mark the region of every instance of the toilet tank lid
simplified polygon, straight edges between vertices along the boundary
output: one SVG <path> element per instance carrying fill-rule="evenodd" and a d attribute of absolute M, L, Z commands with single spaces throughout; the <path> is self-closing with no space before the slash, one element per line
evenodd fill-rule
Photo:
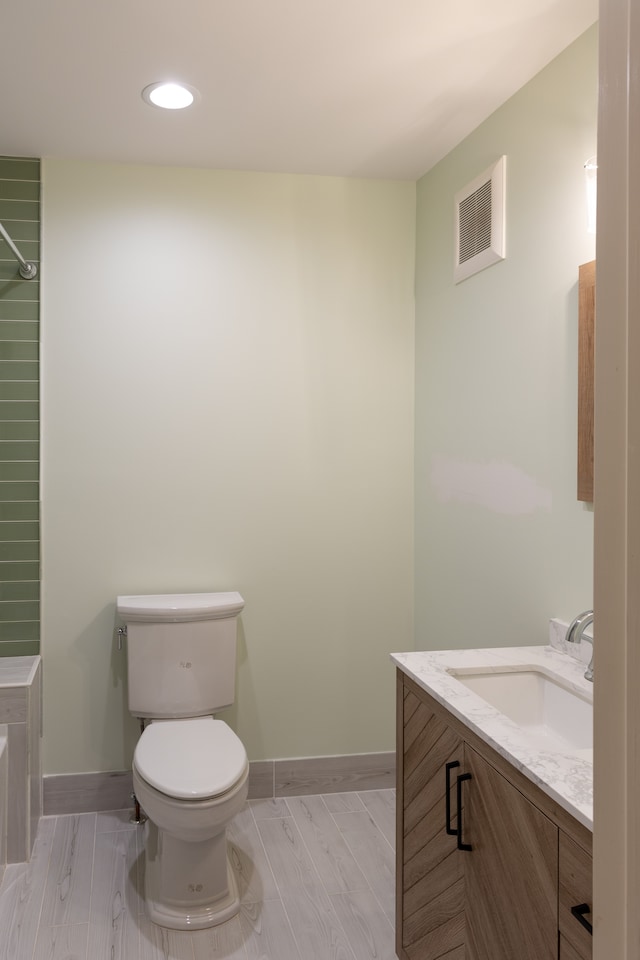
<path fill-rule="evenodd" d="M 238 592 L 213 592 L 207 593 L 117 596 L 117 612 L 126 623 L 145 622 L 149 623 L 162 622 L 181 622 L 228 618 L 237 616 L 244 607 L 244 600 Z"/>

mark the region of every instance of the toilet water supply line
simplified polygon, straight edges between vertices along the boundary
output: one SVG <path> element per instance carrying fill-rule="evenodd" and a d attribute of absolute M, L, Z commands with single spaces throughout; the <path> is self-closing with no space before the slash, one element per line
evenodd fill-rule
<path fill-rule="evenodd" d="M 134 811 L 131 817 L 130 822 L 138 824 L 143 824 L 147 818 L 141 809 L 140 804 L 134 792 L 129 795 L 134 803 Z M 120 652 L 123 648 L 123 640 L 127 635 L 127 626 L 117 628 L 118 649 Z M 145 725 L 144 718 L 140 717 L 140 733 L 144 733 Z"/>
<path fill-rule="evenodd" d="M 28 280 L 34 279 L 37 275 L 38 271 L 37 265 L 33 262 L 25 260 L 20 253 L 1 222 L 0 223 L 0 233 L 8 245 L 19 264 L 19 273 L 22 278 Z"/>
<path fill-rule="evenodd" d="M 131 792 L 130 797 L 134 803 L 134 811 L 130 819 L 130 823 L 143 824 L 147 819 L 134 792 Z M 143 734 L 145 727 L 145 723 L 144 718 L 140 717 L 139 719 L 140 723 L 140 733 Z M 126 635 L 126 628 L 125 633 Z"/>

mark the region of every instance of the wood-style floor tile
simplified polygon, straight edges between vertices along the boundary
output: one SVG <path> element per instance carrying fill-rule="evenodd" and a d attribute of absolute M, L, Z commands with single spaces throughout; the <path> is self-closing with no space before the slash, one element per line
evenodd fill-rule
<path fill-rule="evenodd" d="M 88 960 L 87 954 L 88 934 L 88 922 L 84 924 L 44 927 L 40 924 L 33 960 Z"/>
<path fill-rule="evenodd" d="M 145 916 L 140 916 L 138 920 L 140 929 L 139 952 L 139 960 L 195 960 L 193 943 L 194 935 L 191 931 L 176 931 L 161 927 L 151 922 Z M 199 960 L 206 956 L 206 954 L 199 956 Z"/>
<path fill-rule="evenodd" d="M 316 869 L 328 893 L 338 893 L 348 891 L 367 889 L 369 885 L 342 836 L 332 816 L 329 812 L 321 796 L 308 796 L 310 797 L 289 798 L 287 802 Z"/>
<path fill-rule="evenodd" d="M 364 811 L 365 807 L 358 793 L 352 792 L 326 794 L 322 796 L 330 813 L 354 812 Z"/>
<path fill-rule="evenodd" d="M 258 832 L 257 826 L 250 808 L 246 806 L 233 820 L 228 829 L 228 838 L 230 846 L 230 857 L 232 866 L 238 881 L 240 896 L 243 902 L 256 902 L 279 899 L 279 893 Z"/>
<path fill-rule="evenodd" d="M 370 890 L 364 891 L 360 890 L 331 896 L 331 900 L 356 957 L 360 960 L 396 960 L 394 937 L 394 927 L 380 910 L 380 905 Z"/>
<path fill-rule="evenodd" d="M 361 799 L 372 818 L 391 846 L 395 850 L 395 833 L 396 829 L 395 812 L 395 790 L 373 790 L 360 793 Z"/>
<path fill-rule="evenodd" d="M 107 811 L 101 811 L 96 814 L 96 833 L 113 832 L 127 830 L 136 830 L 141 826 L 131 820 L 133 809 L 123 809 L 125 810 Z"/>
<path fill-rule="evenodd" d="M 354 956 L 326 892 L 318 875 L 293 818 L 260 820 L 258 826 L 281 896 L 284 907 L 295 935 L 301 957 L 322 960 L 354 960 Z"/>
<path fill-rule="evenodd" d="M 242 897 L 241 913 L 224 924 L 202 931 L 172 931 L 151 923 L 144 913 L 143 886 L 144 854 L 143 829 L 130 822 L 130 811 L 41 818 L 31 863 L 8 865 L 0 886 L 0 960 L 393 960 L 393 857 L 391 828 L 394 791 L 361 792 L 250 801 L 228 828 L 231 856 Z"/>
<path fill-rule="evenodd" d="M 206 930 L 194 931 L 191 937 L 194 954 L 194 960 L 247 960 L 247 953 L 245 945 L 245 939 L 238 915 L 221 924 Z"/>
<path fill-rule="evenodd" d="M 45 927 L 83 924 L 89 921 L 95 837 L 96 813 L 57 817 L 44 895 L 40 923 Z"/>
<path fill-rule="evenodd" d="M 367 811 L 362 813 L 354 813 L 334 814 L 334 818 L 344 838 L 370 885 L 388 919 L 393 923 L 395 919 L 395 856 L 394 851 Z"/>
<path fill-rule="evenodd" d="M 246 904 L 242 907 L 239 919 L 246 948 L 248 960 L 303 960 L 296 943 L 294 935 L 282 903 L 278 901 L 268 901 L 261 904 Z"/>
<path fill-rule="evenodd" d="M 290 816 L 290 811 L 284 798 L 269 798 L 267 799 L 259 799 L 249 801 L 249 805 L 254 817 L 256 820 L 274 818 L 281 818 Z"/>
<path fill-rule="evenodd" d="M 129 830 L 96 835 L 91 917 L 89 927 L 88 956 L 93 960 L 130 960 L 138 955 L 138 927 L 140 902 L 137 887 L 137 849 L 135 833 Z"/>
<path fill-rule="evenodd" d="M 0 890 L 0 960 L 21 960 L 32 956 L 38 933 L 38 927 L 56 822 L 56 818 L 43 818 L 40 822 L 31 860 L 28 864 L 12 864 L 6 868 Z"/>

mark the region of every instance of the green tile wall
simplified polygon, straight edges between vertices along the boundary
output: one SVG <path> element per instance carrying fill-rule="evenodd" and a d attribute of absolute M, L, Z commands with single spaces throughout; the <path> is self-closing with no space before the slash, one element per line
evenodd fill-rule
<path fill-rule="evenodd" d="M 4 239 L 0 238 L 0 656 L 38 654 L 40 633 L 39 498 L 39 278 L 29 281 L 20 278 L 17 263 Z M 0 157 L 0 220 L 24 258 L 39 263 L 40 225 L 40 162 L 36 159 Z"/>

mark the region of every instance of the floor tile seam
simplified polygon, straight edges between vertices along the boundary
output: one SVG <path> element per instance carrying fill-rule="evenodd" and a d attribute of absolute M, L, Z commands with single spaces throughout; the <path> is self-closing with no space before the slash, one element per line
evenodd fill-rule
<path fill-rule="evenodd" d="M 336 810 L 335 813 L 361 813 L 366 809 L 365 806 L 364 801 L 357 790 L 343 790 L 338 793 L 322 794 L 326 798 L 331 797 L 332 799 L 336 797 L 342 797 L 346 794 L 351 795 L 355 795 L 358 799 L 361 806 L 361 810 Z M 329 804 L 327 802 L 327 808 L 330 813 L 334 813 Z"/>
<path fill-rule="evenodd" d="M 59 931 L 68 930 L 72 928 L 86 928 L 86 939 L 87 945 L 86 950 L 88 950 L 89 936 L 89 928 L 90 924 L 88 920 L 87 922 L 64 924 L 54 924 L 43 926 L 39 924 L 37 934 L 36 941 L 34 947 L 34 958 L 36 948 L 41 935 L 46 931 Z M 65 958 L 69 957 L 72 960 L 88 960 L 86 951 L 80 956 L 74 952 L 73 958 L 65 953 Z M 137 957 L 130 960 L 138 960 Z"/>
<path fill-rule="evenodd" d="M 93 876 L 95 860 L 95 850 L 97 835 L 97 812 L 80 813 L 71 815 L 71 818 L 76 818 L 78 825 L 83 820 L 93 818 L 93 840 L 91 858 L 91 866 L 90 873 L 92 887 L 93 885 Z M 77 856 L 79 849 L 74 850 L 77 844 L 78 838 L 78 833 L 72 839 L 70 843 L 71 856 L 76 858 L 74 862 L 74 867 L 79 863 Z M 90 922 L 91 912 L 89 904 L 87 922 Z"/>
<path fill-rule="evenodd" d="M 337 832 L 344 841 L 348 851 L 352 857 L 364 879 L 366 886 L 363 888 L 362 886 L 351 888 L 346 888 L 339 892 L 343 892 L 347 893 L 370 889 L 365 873 L 355 857 L 352 850 L 348 845 L 332 815 L 324 801 L 324 795 L 311 795 L 306 797 L 294 798 L 290 798 L 304 800 L 312 797 L 322 799 L 325 810 L 333 822 Z M 296 825 L 302 841 L 308 854 L 312 864 L 324 889 L 328 896 L 332 895 L 330 890 L 317 869 L 313 855 L 305 840 L 303 835 L 297 825 L 295 815 L 291 812 L 291 817 Z"/>
<path fill-rule="evenodd" d="M 310 862 L 312 868 L 319 882 L 321 887 L 328 899 L 332 913 L 332 917 L 343 934 L 346 941 L 353 955 L 353 960 L 356 960 L 357 956 L 356 952 L 349 938 L 348 933 L 343 924 L 331 900 L 331 895 L 316 865 L 312 854 L 296 821 L 295 816 L 291 812 L 291 817 Z M 324 800 L 324 795 L 320 794 L 312 794 L 290 799 L 306 799 L 317 798 L 321 800 L 327 813 L 331 816 Z M 366 881 L 366 877 L 359 864 L 358 865 Z M 287 803 L 288 810 L 291 809 Z M 285 899 L 283 895 L 283 904 Z"/>
<path fill-rule="evenodd" d="M 374 814 L 367 805 L 365 801 L 363 801 L 364 806 L 365 810 L 368 814 L 378 830 L 380 834 L 391 849 L 395 856 L 395 846 L 391 844 L 381 826 L 376 819 Z"/>
<path fill-rule="evenodd" d="M 331 816 L 361 816 L 363 813 L 367 815 L 375 827 L 382 840 L 390 849 L 395 856 L 395 848 L 389 841 L 380 825 L 379 825 L 371 811 L 366 807 L 361 811 L 342 811 Z"/>
<path fill-rule="evenodd" d="M 272 820 L 277 820 L 284 819 L 292 814 L 288 813 L 284 816 L 276 814 L 272 816 L 262 816 L 258 818 L 254 814 L 254 821 L 256 825 L 260 822 Z"/>
<path fill-rule="evenodd" d="M 381 794 L 394 794 L 394 804 L 395 802 L 396 788 L 383 788 L 381 789 L 374 789 L 358 791 L 358 796 L 370 794 L 374 793 Z M 366 807 L 366 802 L 363 798 L 362 802 Z"/>
<path fill-rule="evenodd" d="M 360 863 L 356 853 L 351 846 L 346 836 L 343 836 L 344 841 L 351 853 L 359 868 L 364 876 L 368 886 L 369 891 L 378 905 L 382 914 L 389 919 L 383 905 L 380 900 L 375 891 L 369 882 L 367 876 L 367 872 L 363 865 Z M 372 819 L 377 831 L 388 846 L 390 846 L 384 835 L 378 826 Z M 336 820 L 336 828 L 342 833 L 338 824 Z M 357 811 L 358 813 L 367 812 L 368 814 L 368 809 L 364 811 Z"/>
<path fill-rule="evenodd" d="M 342 934 L 347 945 L 351 953 L 351 960 L 358 960 L 358 955 L 352 944 L 339 916 L 331 900 L 331 895 L 327 893 L 330 909 L 328 915 L 330 919 Z M 296 934 L 296 926 L 291 922 L 287 908 L 287 900 L 294 898 L 290 895 L 282 897 L 282 904 L 290 924 L 299 953 L 302 960 L 309 960 L 309 958 L 304 956 L 301 950 Z M 344 958 L 344 960 L 349 960 L 349 958 Z M 325 911 L 322 912 L 325 916 Z"/>
<path fill-rule="evenodd" d="M 395 933 L 395 922 L 392 922 L 387 914 L 381 905 L 379 900 L 373 891 L 369 887 L 369 891 L 348 891 L 343 893 L 329 895 L 333 898 L 342 897 L 349 897 L 352 893 L 363 893 L 368 892 L 372 893 L 375 902 L 379 909 L 379 913 L 386 921 L 391 929 L 392 932 Z"/>
<path fill-rule="evenodd" d="M 319 882 L 321 887 L 329 897 L 329 892 L 325 884 L 315 863 L 313 855 L 306 842 L 302 832 L 298 826 L 295 816 L 287 803 L 287 807 L 290 811 L 289 816 L 296 829 L 311 866 Z M 322 795 L 314 795 L 303 797 L 289 799 L 309 799 L 319 797 L 327 810 Z"/>
<path fill-rule="evenodd" d="M 296 928 L 287 909 L 286 902 L 292 895 L 284 893 L 273 868 L 266 848 L 262 839 L 259 828 L 257 827 L 268 865 L 272 873 L 289 926 L 296 947 L 301 960 L 308 960 L 304 957 L 298 937 L 296 935 Z M 292 814 L 286 802 L 286 798 L 283 798 L 289 812 L 289 817 L 269 818 L 268 819 L 290 820 L 295 828 L 306 853 L 310 861 L 311 867 L 321 887 L 326 893 L 326 889 L 319 875 L 305 842 Z M 351 945 L 336 913 L 332 904 L 331 906 L 332 911 L 339 928 L 342 930 L 351 950 Z"/>
<path fill-rule="evenodd" d="M 32 950 L 29 958 L 24 958 L 24 960 L 33 960 L 35 953 L 41 929 L 41 921 L 44 904 L 45 895 L 48 883 L 49 875 L 52 865 L 55 838 L 58 828 L 58 822 L 60 818 L 56 817 L 50 841 L 47 859 L 47 865 L 43 880 L 37 921 L 35 927 L 35 933 Z"/>
<path fill-rule="evenodd" d="M 299 960 L 308 960 L 304 956 L 296 933 L 295 926 L 292 921 L 284 898 L 281 893 L 280 902 L 290 930 L 293 942 L 296 948 Z M 271 958 L 265 958 L 265 960 L 271 960 Z"/>
<path fill-rule="evenodd" d="M 392 927 L 392 928 L 395 933 L 395 923 L 390 919 L 384 906 L 380 900 L 374 889 L 370 887 L 370 892 L 373 897 L 375 902 L 378 906 L 380 914 L 385 917 Z"/>
<path fill-rule="evenodd" d="M 268 797 L 253 798 L 247 801 L 248 808 L 249 808 L 256 823 L 260 820 L 279 819 L 281 817 L 277 814 L 266 816 L 257 817 L 254 812 L 255 808 L 267 802 L 273 802 L 281 800 L 284 802 L 285 798 L 272 796 Z"/>
<path fill-rule="evenodd" d="M 264 855 L 265 861 L 271 873 L 274 883 L 274 887 L 278 892 L 279 901 L 282 902 L 282 892 L 279 885 L 269 857 L 258 825 L 258 820 L 254 817 L 253 810 L 250 808 L 257 836 Z M 291 925 L 287 914 L 287 919 L 291 928 Z M 271 819 L 281 819 L 279 818 L 268 818 Z"/>
<path fill-rule="evenodd" d="M 379 911 L 389 922 L 394 930 L 395 932 L 395 924 L 390 920 L 388 915 L 380 898 L 367 879 L 369 886 L 369 892 L 378 906 Z M 356 856 L 352 851 L 354 857 L 366 879 L 367 875 L 365 870 L 360 864 Z M 348 840 L 344 842 L 349 846 Z"/>
<path fill-rule="evenodd" d="M 98 834 L 97 829 L 97 813 L 96 816 L 96 828 L 94 831 L 94 839 L 92 859 L 91 870 L 91 889 L 89 899 L 89 924 L 93 915 L 94 878 L 96 861 L 96 847 Z M 87 944 L 87 951 L 89 944 L 89 935 L 88 933 Z M 138 960 L 138 958 L 134 959 Z"/>

